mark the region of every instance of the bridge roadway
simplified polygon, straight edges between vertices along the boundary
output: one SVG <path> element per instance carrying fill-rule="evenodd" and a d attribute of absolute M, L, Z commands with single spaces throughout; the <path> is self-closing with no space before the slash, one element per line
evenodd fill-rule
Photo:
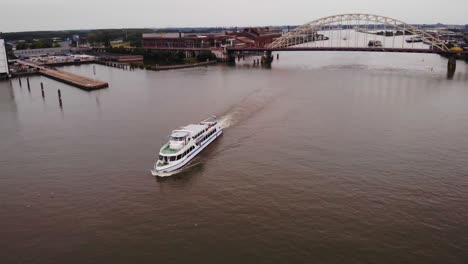
<path fill-rule="evenodd" d="M 376 47 L 372 48 L 366 47 L 283 47 L 279 48 L 257 47 L 247 47 L 239 48 L 229 47 L 225 50 L 236 52 L 246 51 L 259 52 L 269 51 L 273 52 L 278 51 L 332 51 L 355 52 L 382 52 L 405 53 L 415 53 L 438 54 L 442 55 L 459 54 L 468 54 L 468 50 L 464 50 L 463 52 L 428 49 L 404 48 L 390 48 Z M 183 47 L 176 48 L 172 47 L 145 47 L 145 49 L 152 50 L 179 51 L 222 51 L 222 48 L 199 48 L 193 47 L 189 48 Z"/>
<path fill-rule="evenodd" d="M 73 86 L 89 91 L 104 88 L 109 86 L 108 83 L 72 73 L 59 70 L 52 68 L 46 67 L 33 63 L 21 60 L 17 61 L 21 64 L 36 68 L 39 70 L 39 73 L 50 78 Z"/>
<path fill-rule="evenodd" d="M 436 50 L 426 49 L 402 48 L 385 48 L 353 47 L 285 47 L 277 48 L 255 47 L 248 47 L 244 48 L 229 48 L 226 50 L 235 52 L 244 51 L 253 51 L 257 52 L 268 51 L 274 52 L 275 51 L 343 51 L 366 52 L 384 52 L 407 53 L 417 53 L 440 54 L 468 54 L 468 51 L 459 52 L 451 51 Z"/>
<path fill-rule="evenodd" d="M 149 50 L 155 50 L 174 51 L 210 51 L 217 50 L 221 51 L 224 49 L 220 48 L 206 48 L 188 47 L 144 47 L 144 49 Z M 125 48 L 128 49 L 134 49 L 132 48 Z"/>

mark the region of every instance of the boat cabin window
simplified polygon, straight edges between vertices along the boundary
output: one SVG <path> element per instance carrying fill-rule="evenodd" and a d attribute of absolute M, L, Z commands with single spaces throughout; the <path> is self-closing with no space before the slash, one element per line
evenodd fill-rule
<path fill-rule="evenodd" d="M 171 141 L 185 141 L 185 137 L 171 137 Z"/>
<path fill-rule="evenodd" d="M 175 161 L 176 159 L 176 157 L 175 156 L 171 156 L 170 159 L 170 161 Z"/>

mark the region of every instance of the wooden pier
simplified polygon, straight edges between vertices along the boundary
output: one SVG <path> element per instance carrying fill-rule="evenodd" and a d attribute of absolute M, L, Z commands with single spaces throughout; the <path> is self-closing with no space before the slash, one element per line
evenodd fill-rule
<path fill-rule="evenodd" d="M 79 75 L 59 70 L 46 68 L 48 69 L 40 70 L 41 74 L 48 77 L 67 84 L 86 90 L 94 90 L 103 88 L 108 87 L 108 83 Z"/>
<path fill-rule="evenodd" d="M 108 83 L 102 81 L 87 77 L 53 68 L 46 67 L 29 62 L 23 61 L 18 61 L 19 63 L 33 67 L 38 69 L 40 74 L 55 80 L 77 87 L 88 91 L 95 90 L 108 87 Z"/>

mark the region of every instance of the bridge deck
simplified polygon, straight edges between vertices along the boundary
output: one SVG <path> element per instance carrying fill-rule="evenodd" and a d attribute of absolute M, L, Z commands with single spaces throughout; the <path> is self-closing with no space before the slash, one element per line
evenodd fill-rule
<path fill-rule="evenodd" d="M 380 48 L 358 47 L 288 47 L 278 48 L 256 47 L 249 47 L 245 48 L 230 48 L 227 50 L 234 51 L 344 51 L 367 52 L 385 52 L 408 53 L 417 53 L 440 54 L 456 54 L 460 53 L 464 54 L 468 54 L 468 51 L 458 52 L 437 50 L 425 49 L 401 48 L 386 48 L 378 47 Z"/>

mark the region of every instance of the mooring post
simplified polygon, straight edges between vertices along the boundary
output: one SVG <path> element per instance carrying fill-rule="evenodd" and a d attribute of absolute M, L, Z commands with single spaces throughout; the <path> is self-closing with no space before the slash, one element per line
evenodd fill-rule
<path fill-rule="evenodd" d="M 41 84 L 41 92 L 43 99 L 45 96 L 44 91 L 44 87 L 42 81 Z"/>
<path fill-rule="evenodd" d="M 19 79 L 19 85 L 22 86 L 21 77 L 19 77 L 18 81 Z"/>
<path fill-rule="evenodd" d="M 279 60 L 279 53 L 277 53 L 277 60 Z"/>
<path fill-rule="evenodd" d="M 262 65 L 265 65 L 270 66 L 272 61 L 273 61 L 273 58 L 272 51 L 268 50 L 269 51 L 265 51 L 263 56 L 262 57 Z"/>
<path fill-rule="evenodd" d="M 272 51 L 267 51 L 266 54 L 267 64 L 271 64 L 271 63 L 274 59 L 273 54 L 272 56 Z"/>
<path fill-rule="evenodd" d="M 28 76 L 27 78 L 27 84 L 29 90 L 30 88 L 30 84 Z"/>
<path fill-rule="evenodd" d="M 62 104 L 61 91 L 62 90 L 58 89 L 58 94 L 59 104 L 62 109 Z"/>

